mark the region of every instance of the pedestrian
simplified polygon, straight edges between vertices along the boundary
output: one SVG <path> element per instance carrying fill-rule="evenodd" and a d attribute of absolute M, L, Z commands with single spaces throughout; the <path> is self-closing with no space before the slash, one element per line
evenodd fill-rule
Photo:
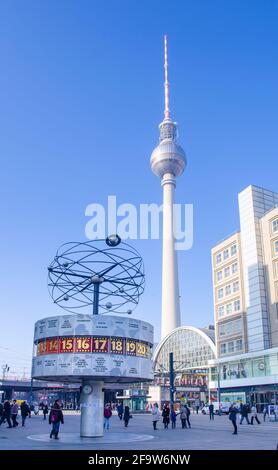
<path fill-rule="evenodd" d="M 176 420 L 177 414 L 173 408 L 170 415 L 171 419 L 172 429 L 175 429 L 176 427 Z"/>
<path fill-rule="evenodd" d="M 43 412 L 44 420 L 46 420 L 46 416 L 47 416 L 49 410 L 48 407 L 47 403 L 43 405 Z"/>
<path fill-rule="evenodd" d="M 170 409 L 168 404 L 165 404 L 163 408 L 162 415 L 163 419 L 164 429 L 168 429 L 168 427 L 170 420 Z"/>
<path fill-rule="evenodd" d="M 153 428 L 155 430 L 157 430 L 157 423 L 159 420 L 159 412 L 158 405 L 159 404 L 155 403 L 152 408 L 151 412 L 152 416 Z"/>
<path fill-rule="evenodd" d="M 11 423 L 11 405 L 9 401 L 7 400 L 5 400 L 3 407 L 3 414 L 0 420 L 0 425 L 5 421 L 7 421 L 8 425 L 8 428 L 12 428 L 13 427 Z"/>
<path fill-rule="evenodd" d="M 214 406 L 212 402 L 211 402 L 209 406 L 209 414 L 210 420 L 214 420 Z"/>
<path fill-rule="evenodd" d="M 180 421 L 181 419 L 182 429 L 188 428 L 187 427 L 187 413 L 186 409 L 184 405 L 182 405 L 180 409 Z"/>
<path fill-rule="evenodd" d="M 23 428 L 25 425 L 25 421 L 28 415 L 30 418 L 31 413 L 30 409 L 26 401 L 23 401 L 21 404 L 20 408 L 21 412 L 22 424 Z"/>
<path fill-rule="evenodd" d="M 18 424 L 16 417 L 17 419 L 18 411 L 19 407 L 16 399 L 14 399 L 13 402 L 11 409 L 12 418 L 13 426 L 13 427 L 17 427 L 19 423 Z"/>
<path fill-rule="evenodd" d="M 127 427 L 129 422 L 129 420 L 131 417 L 129 409 L 129 406 L 125 406 L 123 420 L 124 418 L 125 427 Z"/>
<path fill-rule="evenodd" d="M 195 400 L 196 414 L 198 414 L 200 405 L 200 400 L 198 399 Z"/>
<path fill-rule="evenodd" d="M 186 421 L 189 428 L 191 428 L 191 427 L 190 418 L 189 420 L 190 414 L 191 414 L 190 409 L 187 405 L 187 404 L 183 407 L 185 407 L 186 413 Z"/>
<path fill-rule="evenodd" d="M 266 416 L 268 413 L 268 405 L 266 404 L 263 409 L 263 419 L 265 423 Z"/>
<path fill-rule="evenodd" d="M 55 439 L 59 439 L 58 436 L 60 425 L 60 423 L 64 424 L 64 422 L 62 410 L 60 405 L 59 400 L 55 400 L 55 401 L 51 409 L 49 416 L 49 424 L 52 424 L 52 428 L 51 430 L 50 437 L 51 439 L 54 434 Z"/>
<path fill-rule="evenodd" d="M 105 429 L 109 430 L 110 424 L 109 422 L 112 415 L 112 413 L 111 408 L 109 404 L 106 404 L 104 410 L 104 429 L 107 428 Z"/>
<path fill-rule="evenodd" d="M 251 425 L 253 425 L 254 418 L 256 420 L 258 424 L 261 424 L 257 416 L 257 409 L 255 403 L 253 403 L 251 409 Z"/>
<path fill-rule="evenodd" d="M 119 419 L 122 420 L 123 414 L 123 404 L 121 403 L 120 402 L 117 406 L 117 410 Z"/>
<path fill-rule="evenodd" d="M 229 418 L 232 422 L 234 429 L 234 430 L 233 434 L 237 435 L 237 426 L 236 422 L 238 410 L 235 405 L 235 403 L 233 403 L 229 409 Z"/>
<path fill-rule="evenodd" d="M 246 419 L 248 425 L 250 424 L 249 420 L 248 415 L 249 410 L 247 405 L 246 404 L 242 404 L 241 407 L 241 416 L 240 425 L 242 424 L 244 419 Z"/>

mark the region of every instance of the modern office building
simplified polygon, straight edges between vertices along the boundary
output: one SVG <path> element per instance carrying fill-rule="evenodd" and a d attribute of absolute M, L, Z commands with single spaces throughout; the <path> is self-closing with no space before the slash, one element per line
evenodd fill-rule
<path fill-rule="evenodd" d="M 230 388 L 231 393 L 241 388 L 242 392 L 253 395 L 253 399 L 260 403 L 270 400 L 278 400 L 278 194 L 252 185 L 243 190 L 238 196 L 240 221 L 240 230 L 221 241 L 212 250 L 212 261 L 216 342 L 218 361 L 211 361 L 211 388 L 217 387 L 218 373 L 220 377 L 221 392 Z"/>

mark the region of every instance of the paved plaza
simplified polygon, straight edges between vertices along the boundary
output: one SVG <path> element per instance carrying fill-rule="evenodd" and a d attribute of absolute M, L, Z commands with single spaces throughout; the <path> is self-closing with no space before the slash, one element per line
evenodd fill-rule
<path fill-rule="evenodd" d="M 208 415 L 191 415 L 192 429 L 181 429 L 180 420 L 177 420 L 177 429 L 164 430 L 161 419 L 157 431 L 153 431 L 151 415 L 133 415 L 128 428 L 124 428 L 123 422 L 116 416 L 112 416 L 110 430 L 106 431 L 103 438 L 92 439 L 79 437 L 79 429 L 80 415 L 64 413 L 65 424 L 61 426 L 60 439 L 56 441 L 49 438 L 50 426 L 47 421 L 43 421 L 43 416 L 34 416 L 26 421 L 26 427 L 19 426 L 14 429 L 7 429 L 6 424 L 0 426 L 0 449 L 23 449 L 27 450 L 34 449 L 40 450 L 63 449 L 84 449 L 101 450 L 105 449 L 156 450 L 195 450 L 203 449 L 222 450 L 227 449 L 250 450 L 275 450 L 278 442 L 278 422 L 264 422 L 260 416 L 262 423 L 251 425 L 244 424 L 240 426 L 238 421 L 238 435 L 232 435 L 232 426 L 227 416 L 215 416 L 214 421 L 209 421 Z"/>

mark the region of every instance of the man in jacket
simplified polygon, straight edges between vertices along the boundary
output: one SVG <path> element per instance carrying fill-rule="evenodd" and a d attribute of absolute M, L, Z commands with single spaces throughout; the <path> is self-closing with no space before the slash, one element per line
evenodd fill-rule
<path fill-rule="evenodd" d="M 248 416 L 248 406 L 245 404 L 244 403 L 241 407 L 241 416 L 240 425 L 242 424 L 244 419 L 246 419 L 248 425 L 249 424 L 250 424 Z"/>
<path fill-rule="evenodd" d="M 234 430 L 233 434 L 236 435 L 237 433 L 237 426 L 236 422 L 238 410 L 235 405 L 235 403 L 233 403 L 230 408 L 229 411 L 229 418 L 233 424 Z"/>
<path fill-rule="evenodd" d="M 14 398 L 12 407 L 11 411 L 12 415 L 13 428 L 14 427 L 18 426 L 18 423 L 16 419 L 18 414 L 18 409 L 19 407 L 17 402 Z"/>
<path fill-rule="evenodd" d="M 11 419 L 11 406 L 9 401 L 7 399 L 4 403 L 3 408 L 3 414 L 0 420 L 0 425 L 6 420 L 8 424 L 8 428 L 12 428 Z"/>
<path fill-rule="evenodd" d="M 25 425 L 25 421 L 28 415 L 30 418 L 31 413 L 30 409 L 26 401 L 23 401 L 20 407 L 21 411 L 22 424 L 23 428 Z"/>

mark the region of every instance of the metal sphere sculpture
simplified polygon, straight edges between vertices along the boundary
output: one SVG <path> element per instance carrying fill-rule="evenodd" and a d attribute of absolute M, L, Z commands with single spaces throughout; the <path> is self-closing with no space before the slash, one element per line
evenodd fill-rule
<path fill-rule="evenodd" d="M 145 279 L 143 261 L 138 251 L 129 245 L 122 242 L 118 235 L 113 235 L 104 240 L 100 239 L 86 242 L 71 242 L 64 244 L 59 248 L 53 261 L 48 268 L 48 280 L 49 291 L 54 303 L 66 310 L 74 313 L 81 312 L 83 308 L 93 307 L 93 314 L 113 312 L 131 314 L 133 309 L 137 306 L 140 296 L 143 292 Z"/>

